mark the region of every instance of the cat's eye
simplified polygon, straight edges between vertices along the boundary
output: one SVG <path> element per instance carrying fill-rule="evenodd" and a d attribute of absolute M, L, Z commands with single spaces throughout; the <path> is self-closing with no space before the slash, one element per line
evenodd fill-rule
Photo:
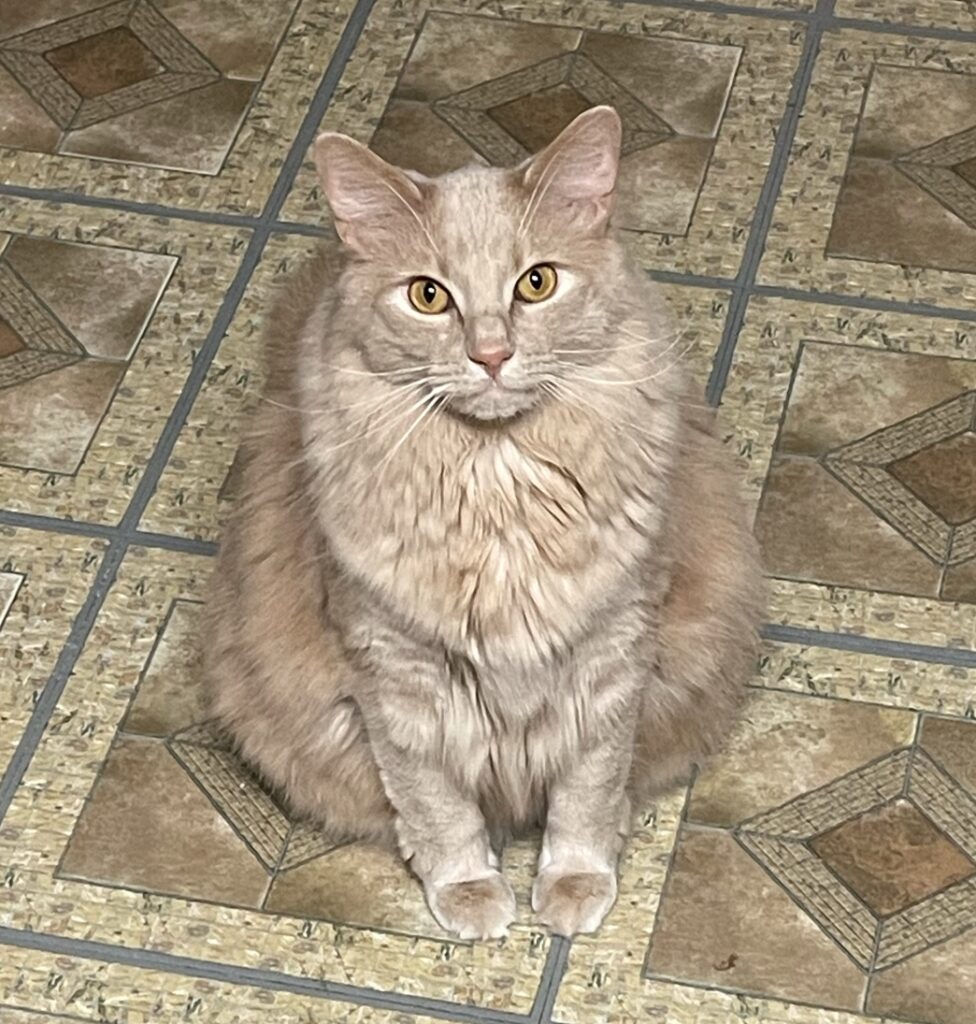
<path fill-rule="evenodd" d="M 518 298 L 525 302 L 536 303 L 549 298 L 554 293 L 557 283 L 557 275 L 555 269 L 547 264 L 540 264 L 531 268 L 522 275 L 517 282 L 515 291 Z"/>
<path fill-rule="evenodd" d="M 432 315 L 441 313 L 447 310 L 451 301 L 450 295 L 442 285 L 430 278 L 418 278 L 411 282 L 408 288 L 408 297 L 413 307 L 419 312 Z"/>

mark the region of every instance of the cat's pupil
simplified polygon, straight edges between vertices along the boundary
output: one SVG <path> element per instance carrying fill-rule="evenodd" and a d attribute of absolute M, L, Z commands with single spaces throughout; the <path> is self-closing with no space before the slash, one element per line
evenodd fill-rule
<path fill-rule="evenodd" d="M 431 305 L 435 300 L 437 296 L 437 287 L 431 282 L 424 284 L 423 293 L 424 301 Z"/>
<path fill-rule="evenodd" d="M 541 272 L 538 270 L 531 270 L 529 277 L 530 284 L 535 291 L 541 289 L 543 281 Z"/>

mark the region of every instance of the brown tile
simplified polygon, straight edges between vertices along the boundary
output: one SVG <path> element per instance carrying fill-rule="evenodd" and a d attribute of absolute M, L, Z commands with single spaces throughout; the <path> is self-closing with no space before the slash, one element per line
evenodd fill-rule
<path fill-rule="evenodd" d="M 17 236 L 6 249 L 5 258 L 91 355 L 112 359 L 127 359 L 139 339 L 176 263 L 176 257 L 103 246 L 80 245 L 46 239 Z"/>
<path fill-rule="evenodd" d="M 923 718 L 919 743 L 954 779 L 976 797 L 976 723 L 955 719 L 945 719 L 927 716 Z"/>
<path fill-rule="evenodd" d="M 798 580 L 933 596 L 937 595 L 942 569 L 833 476 L 820 462 L 807 458 L 775 455 L 771 463 L 756 527 L 765 566 L 770 575 Z"/>
<path fill-rule="evenodd" d="M 20 334 L 0 315 L 0 359 L 6 356 L 14 354 L 25 349 L 25 344 Z"/>
<path fill-rule="evenodd" d="M 575 88 L 565 83 L 556 85 L 493 107 L 489 111 L 490 116 L 529 151 L 534 152 L 543 148 L 578 115 L 592 106 Z"/>
<path fill-rule="evenodd" d="M 916 719 L 912 712 L 770 692 L 752 696 L 725 752 L 708 763 L 694 784 L 689 802 L 688 821 L 719 826 L 732 826 L 817 788 L 911 741 Z"/>
<path fill-rule="evenodd" d="M 59 473 L 73 473 L 78 467 L 116 388 L 124 375 L 125 365 L 94 360 L 83 360 L 0 391 L 0 464 Z"/>
<path fill-rule="evenodd" d="M 253 82 L 228 79 L 77 130 L 69 131 L 59 149 L 61 153 L 96 157 L 213 174 L 218 172 L 247 110 L 255 87 Z"/>
<path fill-rule="evenodd" d="M 437 175 L 471 163 L 484 163 L 484 158 L 437 116 L 429 105 L 413 101 L 393 100 L 388 106 L 381 123 L 369 145 L 381 156 L 399 165 L 430 175 Z"/>
<path fill-rule="evenodd" d="M 256 80 L 262 77 L 271 61 L 294 9 L 298 0 L 280 0 L 274 4 L 262 0 L 211 0 L 204 6 L 195 0 L 154 0 L 154 6 L 224 74 L 230 77 Z"/>
<path fill-rule="evenodd" d="M 893 1019 L 929 1022 L 933 1024 L 971 1024 L 973 1017 L 974 994 L 976 990 L 976 929 L 970 929 L 961 935 L 952 938 L 920 954 L 875 975 L 873 979 L 866 1008 L 868 1013 Z"/>
<path fill-rule="evenodd" d="M 278 875 L 273 884 L 265 908 L 274 912 L 310 918 L 321 918 L 353 926 L 368 927 L 434 937 L 446 937 L 431 917 L 425 903 L 421 887 L 405 866 L 401 857 L 390 851 L 358 843 L 342 847 Z"/>
<path fill-rule="evenodd" d="M 666 38 L 642 38 L 587 32 L 580 48 L 638 99 L 663 118 L 677 133 L 687 136 L 713 137 L 718 131 L 741 53 L 740 47 Z"/>
<path fill-rule="evenodd" d="M 172 606 L 158 638 L 156 646 L 139 682 L 137 691 L 122 725 L 124 731 L 150 735 L 169 736 L 208 718 L 207 696 L 201 681 L 199 668 L 200 650 L 200 602 L 176 601 Z"/>
<path fill-rule="evenodd" d="M 976 874 L 976 866 L 956 844 L 938 829 L 908 801 L 899 798 L 840 825 L 811 840 L 810 847 L 878 916 L 894 914 L 946 887 Z"/>
<path fill-rule="evenodd" d="M 160 741 L 122 738 L 117 741 L 80 817 L 61 865 L 61 874 L 86 880 L 242 905 L 259 905 L 268 882 L 265 870 Z"/>
<path fill-rule="evenodd" d="M 578 30 L 432 12 L 427 18 L 398 85 L 396 96 L 401 99 L 431 101 L 532 65 L 575 48 L 581 36 Z"/>
<path fill-rule="evenodd" d="M 976 271 L 976 184 L 956 169 L 976 156 L 976 130 L 971 113 L 976 106 L 976 75 L 878 64 L 873 70 L 827 247 L 828 255 L 969 272 Z"/>
<path fill-rule="evenodd" d="M 47 52 L 44 57 L 78 93 L 85 97 L 95 97 L 133 84 L 158 73 L 164 67 L 129 28 L 117 27 L 58 47 Z"/>
<path fill-rule="evenodd" d="M 976 434 L 967 432 L 939 442 L 912 455 L 892 462 L 889 466 L 889 471 L 951 525 L 960 525 L 976 516 Z"/>
<path fill-rule="evenodd" d="M 5 68 L 0 67 L 0 145 L 41 152 L 54 152 L 61 134 L 61 129 L 29 95 Z"/>
<path fill-rule="evenodd" d="M 858 1009 L 866 977 L 796 903 L 759 867 L 728 833 L 687 827 L 683 829 L 675 852 L 672 868 L 659 910 L 647 964 L 648 973 L 695 983 L 741 990 L 844 1009 Z"/>

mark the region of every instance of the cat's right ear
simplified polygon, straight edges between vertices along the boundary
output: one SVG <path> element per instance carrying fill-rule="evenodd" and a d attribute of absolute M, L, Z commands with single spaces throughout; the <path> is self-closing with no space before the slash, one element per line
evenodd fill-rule
<path fill-rule="evenodd" d="M 320 135 L 314 144 L 314 159 L 322 187 L 334 217 L 336 230 L 343 242 L 361 255 L 372 256 L 387 253 L 406 234 L 415 234 L 423 200 L 419 187 L 404 172 L 388 163 L 360 143 L 342 134 L 328 132 Z"/>

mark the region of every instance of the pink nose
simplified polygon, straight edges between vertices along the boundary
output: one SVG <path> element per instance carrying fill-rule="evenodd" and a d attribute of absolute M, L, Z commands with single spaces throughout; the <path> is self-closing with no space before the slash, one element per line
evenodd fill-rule
<path fill-rule="evenodd" d="M 471 361 L 481 366 L 490 377 L 496 380 L 503 364 L 514 354 L 511 349 L 503 347 L 481 350 L 477 349 L 468 355 Z"/>

